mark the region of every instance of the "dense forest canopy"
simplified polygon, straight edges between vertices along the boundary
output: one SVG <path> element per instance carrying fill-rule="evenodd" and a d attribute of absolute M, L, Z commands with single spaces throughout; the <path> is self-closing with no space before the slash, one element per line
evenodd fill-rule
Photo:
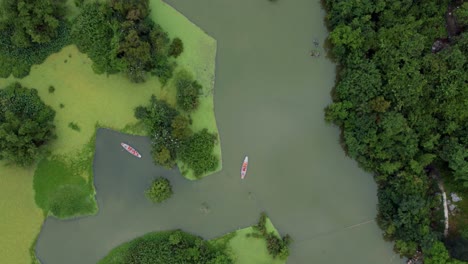
<path fill-rule="evenodd" d="M 148 17 L 150 11 L 148 0 L 133 0 L 129 1 L 119 0 L 114 0 L 107 2 L 96 2 L 85 4 L 80 15 L 73 21 L 72 30 L 72 36 L 73 40 L 81 51 L 88 54 L 93 61 L 93 69 L 98 73 L 107 73 L 124 72 L 132 82 L 144 82 L 148 72 L 158 76 L 164 85 L 172 76 L 172 72 L 175 67 L 175 61 L 170 59 L 171 55 L 177 57 L 182 51 L 182 43 L 179 38 L 171 47 L 171 42 L 166 32 Z"/>
<path fill-rule="evenodd" d="M 428 251 L 441 236 L 437 217 L 441 201 L 434 196 L 438 190 L 426 173 L 435 163 L 442 164 L 451 169 L 453 179 L 468 190 L 468 85 L 468 32 L 459 30 L 460 34 L 448 37 L 445 16 L 450 1 L 442 0 L 420 1 L 399 0 L 395 1 L 348 1 L 326 0 L 326 6 L 329 12 L 327 18 L 331 31 L 329 39 L 333 46 L 332 53 L 341 68 L 333 96 L 333 102 L 326 110 L 326 119 L 342 127 L 343 142 L 349 156 L 357 160 L 364 169 L 375 172 L 375 177 L 378 183 L 379 212 L 378 219 L 386 237 L 396 241 L 395 247 L 402 255 L 413 256 L 419 248 Z M 460 17 L 456 22 L 458 28 L 466 30 L 466 18 Z M 466 14 L 466 4 L 454 13 Z M 442 48 L 431 49 L 438 40 Z"/>
<path fill-rule="evenodd" d="M 41 147 L 51 140 L 55 138 L 55 127 L 53 123 L 55 115 L 55 111 L 49 106 L 45 105 L 38 95 L 37 90 L 24 87 L 18 83 L 14 83 L 0 90 L 0 158 L 22 166 L 27 166 L 32 164 L 38 157 L 40 153 Z"/>
<path fill-rule="evenodd" d="M 34 44 L 48 43 L 57 36 L 57 32 L 61 20 L 65 14 L 65 0 L 2 0 L 0 3 L 0 29 L 7 31 L 9 35 L 12 44 L 21 48 L 28 47 Z"/>

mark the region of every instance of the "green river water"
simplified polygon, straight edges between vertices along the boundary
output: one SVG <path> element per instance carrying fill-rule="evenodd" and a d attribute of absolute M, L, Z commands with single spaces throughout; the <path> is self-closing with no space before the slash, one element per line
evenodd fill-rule
<path fill-rule="evenodd" d="M 374 219 L 376 215 L 376 186 L 371 176 L 358 168 L 355 162 L 346 156 L 339 144 L 338 128 L 325 124 L 322 111 L 330 101 L 330 92 L 335 82 L 335 65 L 324 56 L 323 44 L 328 34 L 324 24 L 324 12 L 319 1 L 303 0 L 270 2 L 266 0 L 199 0 L 181 1 L 173 0 L 168 2 L 218 41 L 215 89 L 215 110 L 223 152 L 223 171 L 195 182 L 186 180 L 176 171 L 170 171 L 154 166 L 150 158 L 149 139 L 142 137 L 134 137 L 103 129 L 98 131 L 94 164 L 95 182 L 99 212 L 94 216 L 65 221 L 48 217 L 38 238 L 36 253 L 43 264 L 94 264 L 117 245 L 151 231 L 180 228 L 208 239 L 254 224 L 262 211 L 266 211 L 281 234 L 291 234 L 294 240 L 288 263 L 345 263 L 349 264 L 380 263 L 403 263 L 392 251 L 392 244 L 384 241 Z M 142 194 L 155 176 L 168 176 L 173 186 L 175 195 L 162 205 L 153 205 Z M 127 154 L 118 144 L 123 141 L 129 143 L 143 154 L 141 161 Z M 249 155 L 249 172 L 244 182 L 239 179 L 240 166 L 245 155 Z M 320 41 L 321 58 L 313 58 L 308 55 L 315 38 Z"/>

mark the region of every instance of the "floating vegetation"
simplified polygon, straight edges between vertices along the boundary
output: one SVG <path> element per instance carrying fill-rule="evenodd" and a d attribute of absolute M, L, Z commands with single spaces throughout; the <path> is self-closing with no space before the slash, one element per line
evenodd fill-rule
<path fill-rule="evenodd" d="M 79 125 L 73 122 L 70 122 L 68 125 L 69 129 L 70 127 L 71 129 L 79 132 L 81 130 L 79 126 L 77 126 Z"/>

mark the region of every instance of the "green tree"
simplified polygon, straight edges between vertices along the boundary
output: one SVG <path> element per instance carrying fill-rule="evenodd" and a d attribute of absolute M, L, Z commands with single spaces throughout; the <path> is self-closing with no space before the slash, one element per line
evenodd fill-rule
<path fill-rule="evenodd" d="M 190 122 L 189 121 L 186 117 L 182 115 L 178 115 L 173 119 L 171 124 L 172 130 L 172 136 L 177 139 L 184 140 L 191 136 L 192 135 L 192 131 L 189 126 L 190 126 Z"/>
<path fill-rule="evenodd" d="M 0 90 L 0 159 L 4 159 L 15 163 L 22 166 L 26 166 L 30 165 L 37 159 L 41 152 L 43 146 L 51 140 L 55 138 L 55 127 L 53 123 L 55 115 L 55 111 L 49 106 L 45 105 L 38 95 L 37 90 L 25 88 L 18 83 L 14 83 Z"/>
<path fill-rule="evenodd" d="M 55 1 L 49 0 L 5 0 L 1 2 L 0 17 L 7 26 L 5 27 L 9 28 L 10 36 L 12 43 L 18 47 L 28 47 L 34 44 L 40 44 L 49 42 L 56 37 L 60 22 L 65 13 L 65 0 L 59 0 Z"/>
<path fill-rule="evenodd" d="M 193 111 L 198 107 L 199 101 L 199 94 L 202 88 L 202 87 L 197 81 L 193 80 L 193 78 L 189 73 L 185 71 L 180 71 L 176 77 L 175 83 L 177 91 L 177 105 L 183 110 L 188 112 Z"/>
<path fill-rule="evenodd" d="M 449 261 L 450 257 L 448 252 L 443 243 L 439 241 L 436 241 L 429 250 L 425 251 L 425 255 L 424 262 L 426 264 L 445 264 L 449 263 Z"/>
<path fill-rule="evenodd" d="M 183 48 L 184 49 L 182 40 L 179 38 L 174 38 L 169 48 L 169 56 L 172 56 L 176 58 L 183 52 Z"/>
<path fill-rule="evenodd" d="M 178 156 L 182 162 L 188 165 L 189 169 L 193 170 L 196 177 L 198 177 L 208 172 L 213 171 L 216 169 L 219 163 L 219 158 L 215 156 L 213 152 L 215 143 L 217 139 L 216 135 L 209 133 L 205 128 L 193 135 L 184 142 L 178 152 Z"/>
<path fill-rule="evenodd" d="M 165 178 L 160 178 L 156 179 L 152 182 L 151 186 L 145 193 L 148 199 L 149 199 L 155 203 L 160 203 L 167 199 L 171 197 L 173 193 L 171 185 L 169 181 Z"/>

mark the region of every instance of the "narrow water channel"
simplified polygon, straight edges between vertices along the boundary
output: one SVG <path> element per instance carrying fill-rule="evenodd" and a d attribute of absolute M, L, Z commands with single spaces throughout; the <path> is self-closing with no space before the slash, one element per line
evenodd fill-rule
<path fill-rule="evenodd" d="M 223 152 L 223 171 L 196 182 L 185 181 L 176 171 L 164 170 L 153 165 L 149 158 L 149 140 L 144 137 L 132 137 L 108 130 L 98 130 L 94 165 L 95 183 L 100 212 L 95 216 L 66 221 L 48 218 L 39 237 L 36 252 L 43 264 L 94 264 L 116 245 L 151 231 L 179 228 L 202 236 L 209 239 L 255 223 L 261 211 L 266 211 L 281 233 L 293 236 L 292 253 L 287 263 L 346 263 L 350 264 L 403 262 L 392 253 L 392 244 L 384 242 L 379 229 L 373 220 L 376 215 L 376 187 L 371 176 L 358 168 L 355 162 L 346 157 L 338 142 L 339 130 L 323 122 L 323 109 L 330 101 L 330 94 L 335 78 L 335 65 L 323 56 L 323 46 L 327 33 L 324 23 L 324 12 L 319 1 L 303 0 L 271 2 L 267 0 L 194 0 L 190 1 L 170 0 L 168 2 L 218 41 L 215 90 L 215 109 Z M 175 196 L 161 205 L 153 205 L 144 198 L 143 192 L 155 176 L 168 176 L 173 184 Z M 144 158 L 138 160 L 121 151 L 121 141 L 127 141 L 138 149 Z M 240 182 L 239 175 L 240 166 L 245 155 L 249 155 L 249 171 L 246 180 Z M 308 55 L 315 39 L 319 40 L 322 56 L 314 59 Z"/>

